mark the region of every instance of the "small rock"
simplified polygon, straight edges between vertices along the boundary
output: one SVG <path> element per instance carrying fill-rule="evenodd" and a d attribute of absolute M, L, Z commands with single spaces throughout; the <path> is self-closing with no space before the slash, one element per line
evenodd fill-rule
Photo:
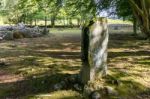
<path fill-rule="evenodd" d="M 46 83 L 44 82 L 46 81 L 41 81 L 42 84 Z"/>
<path fill-rule="evenodd" d="M 76 75 L 71 75 L 68 80 L 69 80 L 70 83 L 76 83 L 77 81 L 78 76 Z"/>
<path fill-rule="evenodd" d="M 91 99 L 101 99 L 101 94 L 99 92 L 95 91 L 91 93 Z"/>
<path fill-rule="evenodd" d="M 35 76 L 33 76 L 33 79 L 38 78 Z"/>
<path fill-rule="evenodd" d="M 0 37 L 0 40 L 3 40 L 3 37 Z"/>
<path fill-rule="evenodd" d="M 61 81 L 60 83 L 63 87 L 63 88 L 67 86 L 65 81 Z"/>
<path fill-rule="evenodd" d="M 5 37 L 4 35 L 3 39 L 8 40 L 13 40 L 14 39 L 13 34 L 13 32 L 11 31 L 5 31 Z"/>
<path fill-rule="evenodd" d="M 6 66 L 6 63 L 4 62 L 0 62 L 0 66 Z"/>
<path fill-rule="evenodd" d="M 82 90 L 81 86 L 78 84 L 74 84 L 74 86 L 72 86 L 76 89 L 74 90 L 81 91 Z"/>
<path fill-rule="evenodd" d="M 6 60 L 3 60 L 1 61 L 0 59 L 0 66 L 7 66 L 11 64 L 4 61 Z"/>
<path fill-rule="evenodd" d="M 94 89 L 86 85 L 85 84 L 83 91 L 84 96 L 90 96 L 91 94 L 94 90 Z"/>
<path fill-rule="evenodd" d="M 109 86 L 105 86 L 107 87 L 104 87 L 104 89 L 106 93 L 106 94 L 111 95 L 118 95 L 117 91 L 113 90 L 115 89 Z"/>
<path fill-rule="evenodd" d="M 121 84 L 120 80 L 112 80 L 112 84 L 119 85 Z"/>
<path fill-rule="evenodd" d="M 59 83 L 58 83 L 54 85 L 54 90 L 58 91 L 56 90 L 60 90 L 64 87 Z"/>
<path fill-rule="evenodd" d="M 12 47 L 17 47 L 17 45 L 15 44 L 12 44 L 8 46 Z"/>
<path fill-rule="evenodd" d="M 60 90 L 66 87 L 67 86 L 65 82 L 66 81 L 61 81 L 61 82 L 54 85 L 54 90 Z"/>

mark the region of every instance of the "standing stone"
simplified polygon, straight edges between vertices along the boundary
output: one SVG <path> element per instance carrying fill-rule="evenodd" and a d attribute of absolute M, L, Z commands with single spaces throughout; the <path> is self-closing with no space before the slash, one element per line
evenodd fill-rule
<path fill-rule="evenodd" d="M 85 84 L 89 81 L 93 81 L 106 75 L 107 67 L 107 52 L 108 38 L 109 34 L 108 36 L 107 19 L 105 18 L 97 18 L 95 22 L 91 21 L 90 20 L 90 24 L 86 27 L 83 28 L 82 33 L 82 46 L 81 50 L 82 54 L 82 58 L 83 66 L 81 70 L 81 82 Z"/>

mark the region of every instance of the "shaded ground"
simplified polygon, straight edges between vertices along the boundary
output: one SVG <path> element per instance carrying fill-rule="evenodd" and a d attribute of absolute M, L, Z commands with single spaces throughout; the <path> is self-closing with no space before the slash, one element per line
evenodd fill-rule
<path fill-rule="evenodd" d="M 52 99 L 79 99 L 83 96 L 78 92 L 72 89 L 59 91 L 52 91 L 52 86 L 56 83 L 60 81 L 69 74 L 75 74 L 79 72 L 81 66 L 80 55 L 80 31 L 75 29 L 66 30 L 62 29 L 56 30 L 57 29 L 50 31 L 53 33 L 45 37 L 35 38 L 21 39 L 13 41 L 1 41 L 0 44 L 0 99 L 12 98 L 16 98 L 35 99 L 41 97 L 45 99 L 49 98 Z M 121 32 L 122 33 L 118 33 L 114 32 L 116 33 L 111 33 L 110 37 L 109 46 L 109 56 L 108 60 L 109 70 L 108 74 L 122 82 L 118 87 L 114 84 L 108 82 L 106 84 L 114 86 L 118 90 L 121 97 L 126 97 L 129 99 L 133 99 L 133 97 L 137 99 L 150 99 L 150 76 L 149 78 L 150 72 L 150 42 L 145 40 L 138 40 L 130 34 Z"/>

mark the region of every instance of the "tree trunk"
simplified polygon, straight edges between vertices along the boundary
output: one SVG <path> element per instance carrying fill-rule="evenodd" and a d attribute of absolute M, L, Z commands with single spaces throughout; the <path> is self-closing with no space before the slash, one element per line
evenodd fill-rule
<path fill-rule="evenodd" d="M 69 26 L 72 27 L 73 25 L 72 20 L 73 19 L 69 18 Z"/>
<path fill-rule="evenodd" d="M 150 38 L 150 0 L 137 0 L 139 1 L 135 0 L 129 0 L 129 2 L 133 11 L 134 15 L 135 16 L 137 20 L 140 25 L 141 31 L 148 37 L 146 38 Z"/>
<path fill-rule="evenodd" d="M 54 27 L 55 25 L 55 16 L 52 16 L 51 21 L 51 26 Z"/>
<path fill-rule="evenodd" d="M 35 26 L 37 26 L 37 20 L 35 18 Z"/>
<path fill-rule="evenodd" d="M 80 20 L 81 19 L 77 18 L 77 25 L 79 28 L 80 24 Z"/>
<path fill-rule="evenodd" d="M 45 16 L 45 29 L 47 29 L 47 16 Z"/>
<path fill-rule="evenodd" d="M 33 19 L 31 17 L 30 19 L 30 26 L 32 26 L 32 23 Z"/>
<path fill-rule="evenodd" d="M 137 22 L 136 18 L 133 18 L 133 31 L 134 35 L 137 35 Z"/>
<path fill-rule="evenodd" d="M 103 76 L 105 76 L 107 71 L 107 52 L 108 36 L 107 19 L 103 18 L 97 18 L 96 22 L 91 21 L 89 25 L 87 27 L 83 27 L 82 32 L 82 47 L 81 45 L 82 59 L 83 65 L 80 73 L 81 77 L 81 81 L 84 85 L 85 84 L 89 81 L 93 81 L 102 77 Z"/>

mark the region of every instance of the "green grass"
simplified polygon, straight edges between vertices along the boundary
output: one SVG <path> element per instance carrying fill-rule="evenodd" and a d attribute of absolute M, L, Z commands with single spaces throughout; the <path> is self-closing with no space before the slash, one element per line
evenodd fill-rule
<path fill-rule="evenodd" d="M 38 38 L 30 38 L 20 39 L 12 41 L 1 41 L 0 46 L 0 60 L 10 64 L 0 67 L 0 75 L 1 73 L 0 82 L 0 98 L 10 98 L 33 99 L 78 99 L 82 98 L 82 94 L 79 92 L 72 89 L 66 90 L 53 91 L 53 86 L 57 83 L 64 79 L 68 74 L 75 74 L 79 73 L 81 67 L 80 52 L 80 43 L 81 39 L 80 34 L 80 29 L 58 29 L 50 29 L 51 34 L 47 36 Z M 108 59 L 109 75 L 111 76 L 105 79 L 104 85 L 113 86 L 118 92 L 120 97 L 126 97 L 130 99 L 134 99 L 136 97 L 149 92 L 150 85 L 149 80 L 150 82 L 149 74 L 150 70 L 149 41 L 139 40 L 132 36 L 129 31 L 122 33 L 110 33 L 110 38 L 108 52 Z M 112 83 L 114 79 L 121 81 L 119 85 Z M 146 99 L 143 95 L 141 99 Z"/>
<path fill-rule="evenodd" d="M 119 19 L 108 19 L 108 23 L 111 24 L 128 24 L 132 25 L 132 22 L 128 21 L 124 21 Z M 55 25 L 59 25 L 57 26 L 62 25 L 64 25 L 64 22 L 66 26 L 68 24 L 67 20 L 56 20 Z M 5 24 L 7 23 L 7 19 L 4 17 L 0 16 L 0 25 L 7 25 L 9 24 Z M 43 20 L 38 20 L 37 23 L 37 25 L 45 25 L 45 21 Z M 78 24 L 76 19 L 73 19 L 72 22 L 75 26 L 76 25 Z M 51 21 L 48 20 L 47 23 L 49 26 L 51 23 Z M 34 25 L 36 23 L 33 22 L 32 24 Z"/>
<path fill-rule="evenodd" d="M 125 21 L 118 19 L 108 19 L 108 23 L 111 24 L 127 24 L 132 25 L 132 22 L 130 21 Z"/>

